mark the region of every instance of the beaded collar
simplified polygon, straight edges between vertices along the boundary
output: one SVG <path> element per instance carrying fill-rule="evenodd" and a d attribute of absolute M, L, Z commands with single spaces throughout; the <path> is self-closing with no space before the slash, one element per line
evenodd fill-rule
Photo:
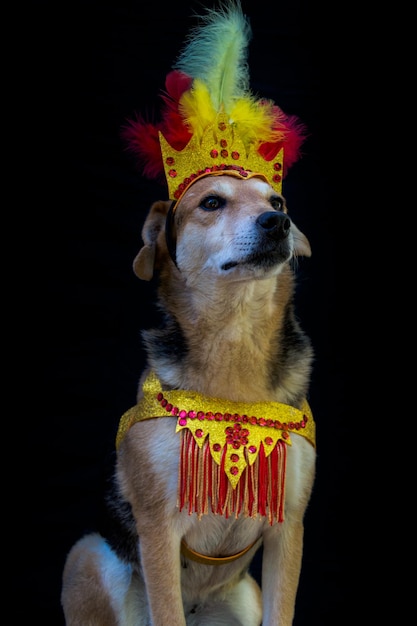
<path fill-rule="evenodd" d="M 204 432 L 201 428 L 202 423 L 213 422 L 217 424 L 229 421 L 234 432 L 238 432 L 243 425 L 267 427 L 274 440 L 277 436 L 291 446 L 290 432 L 305 436 L 315 448 L 316 444 L 315 425 L 308 401 L 304 401 L 302 409 L 297 409 L 289 405 L 275 402 L 241 403 L 204 395 L 194 391 L 175 390 L 163 391 L 159 380 L 154 372 L 150 371 L 143 385 L 143 396 L 138 403 L 122 415 L 119 426 L 116 439 L 116 448 L 118 448 L 127 431 L 136 422 L 157 417 L 177 417 L 177 431 L 185 427 L 192 428 L 196 435 L 200 440 L 204 438 Z"/>
<path fill-rule="evenodd" d="M 174 390 L 165 391 L 154 372 L 150 371 L 143 385 L 143 396 L 137 404 L 122 415 L 116 439 L 117 450 L 127 431 L 137 422 L 158 417 L 176 417 L 176 431 L 181 436 L 181 450 L 178 481 L 178 507 L 188 509 L 189 514 L 197 513 L 199 517 L 211 511 L 226 517 L 241 514 L 255 518 L 259 515 L 269 518 L 270 524 L 284 520 L 284 506 L 286 455 L 287 447 L 292 445 L 291 438 L 293 434 L 303 436 L 315 447 L 315 425 L 309 405 L 305 400 L 301 409 L 285 404 L 274 402 L 241 403 L 204 395 L 194 391 Z"/>

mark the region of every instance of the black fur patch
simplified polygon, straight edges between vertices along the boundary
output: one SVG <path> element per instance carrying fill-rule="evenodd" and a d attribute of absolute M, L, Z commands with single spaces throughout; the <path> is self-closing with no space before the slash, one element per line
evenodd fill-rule
<path fill-rule="evenodd" d="M 146 330 L 142 332 L 142 337 L 151 360 L 163 358 L 162 359 L 170 361 L 174 364 L 186 357 L 188 350 L 185 338 L 181 328 L 176 319 L 166 313 L 161 322 L 160 327 Z"/>
<path fill-rule="evenodd" d="M 312 345 L 310 339 L 303 331 L 294 313 L 294 307 L 291 303 L 286 306 L 284 323 L 277 338 L 277 351 L 272 356 L 270 368 L 270 379 L 272 388 L 280 387 L 284 378 L 293 367 L 299 367 L 300 363 L 305 362 L 306 367 L 310 366 L 313 356 Z M 299 398 L 294 398 L 295 403 L 302 401 L 305 397 L 307 389 L 300 390 Z M 309 382 L 306 379 L 306 388 Z"/>
<path fill-rule="evenodd" d="M 131 506 L 121 495 L 114 481 L 105 497 L 106 513 L 101 525 L 100 532 L 110 546 L 116 553 L 121 560 L 131 563 L 138 563 L 138 536 L 136 530 L 135 521 L 132 512 Z"/>

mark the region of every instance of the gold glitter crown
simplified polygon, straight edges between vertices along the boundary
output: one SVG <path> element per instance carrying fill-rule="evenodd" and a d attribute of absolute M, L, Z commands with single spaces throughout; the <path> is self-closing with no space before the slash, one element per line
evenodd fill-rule
<path fill-rule="evenodd" d="M 257 176 L 268 182 L 277 193 L 281 193 L 283 179 L 288 169 L 300 156 L 300 147 L 305 137 L 305 128 L 295 115 L 287 115 L 271 100 L 256 97 L 250 90 L 247 56 L 251 30 L 248 18 L 243 14 L 240 0 L 220 0 L 217 10 L 209 9 L 202 15 L 200 24 L 192 29 L 172 71 L 166 76 L 161 121 L 156 123 L 148 122 L 141 116 L 129 121 L 123 132 L 129 148 L 137 157 L 144 174 L 150 178 L 167 182 L 170 199 L 176 203 L 194 182 L 204 176 L 222 174 L 234 175 L 243 179 Z"/>
<path fill-rule="evenodd" d="M 248 150 L 240 137 L 234 125 L 229 123 L 226 113 L 219 113 L 214 123 L 208 126 L 202 136 L 201 140 L 194 134 L 184 149 L 179 152 L 169 144 L 160 131 L 159 137 L 166 179 L 168 185 L 169 197 L 178 201 L 188 187 L 198 179 L 204 176 L 230 173 L 243 179 L 255 176 L 261 177 L 272 186 L 277 193 L 281 195 L 284 151 L 282 147 L 273 159 L 268 161 L 260 155 L 254 144 L 250 144 Z"/>

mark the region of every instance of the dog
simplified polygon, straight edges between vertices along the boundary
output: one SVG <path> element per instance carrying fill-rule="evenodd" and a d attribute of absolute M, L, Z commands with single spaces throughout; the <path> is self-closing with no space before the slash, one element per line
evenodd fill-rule
<path fill-rule="evenodd" d="M 94 532 L 79 539 L 70 550 L 64 566 L 61 600 L 67 626 L 261 626 L 289 626 L 293 623 L 303 550 L 303 520 L 314 486 L 316 453 L 313 418 L 307 402 L 314 354 L 311 341 L 302 329 L 295 312 L 296 271 L 299 258 L 312 255 L 309 240 L 290 218 L 284 197 L 258 175 L 242 178 L 229 171 L 220 176 L 204 176 L 194 182 L 176 204 L 164 199 L 151 205 L 141 231 L 142 245 L 132 265 L 140 280 L 157 281 L 158 326 L 142 331 L 148 362 L 138 384 L 137 404 L 121 418 L 117 442 L 117 464 L 108 504 L 114 527 L 107 537 Z M 261 585 L 251 575 L 251 561 L 263 545 Z"/>

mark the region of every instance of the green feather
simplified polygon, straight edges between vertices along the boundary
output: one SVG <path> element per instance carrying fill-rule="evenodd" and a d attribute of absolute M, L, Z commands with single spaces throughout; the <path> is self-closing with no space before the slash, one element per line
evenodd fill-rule
<path fill-rule="evenodd" d="M 223 105 L 228 114 L 238 98 L 250 96 L 249 92 L 248 45 L 252 34 L 248 19 L 243 13 L 239 0 L 227 0 L 220 3 L 218 9 L 208 9 L 205 15 L 200 16 L 201 23 L 190 31 L 183 50 L 180 54 L 174 67 L 195 79 L 199 79 L 206 84 L 214 107 L 218 112 Z"/>

